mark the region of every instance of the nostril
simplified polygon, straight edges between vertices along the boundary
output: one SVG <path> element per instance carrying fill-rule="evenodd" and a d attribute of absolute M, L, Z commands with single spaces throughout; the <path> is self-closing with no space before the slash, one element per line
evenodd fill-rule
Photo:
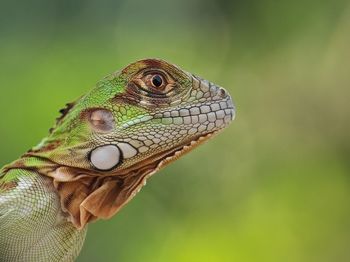
<path fill-rule="evenodd" d="M 227 93 L 225 89 L 221 88 L 220 88 L 218 92 L 218 94 L 222 97 L 226 97 Z"/>

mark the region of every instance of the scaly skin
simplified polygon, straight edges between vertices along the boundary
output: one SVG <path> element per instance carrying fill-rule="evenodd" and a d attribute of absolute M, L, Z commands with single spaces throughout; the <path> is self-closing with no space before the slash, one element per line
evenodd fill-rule
<path fill-rule="evenodd" d="M 97 219 L 108 219 L 118 212 L 143 186 L 148 178 L 164 166 L 208 139 L 228 125 L 232 120 L 235 113 L 231 98 L 224 89 L 186 72 L 175 66 L 164 61 L 153 59 L 147 59 L 133 63 L 122 70 L 105 77 L 90 92 L 73 103 L 68 104 L 47 137 L 37 146 L 26 153 L 18 160 L 3 168 L 0 173 L 0 261 L 73 261 L 78 255 L 83 244 L 88 223 Z"/>

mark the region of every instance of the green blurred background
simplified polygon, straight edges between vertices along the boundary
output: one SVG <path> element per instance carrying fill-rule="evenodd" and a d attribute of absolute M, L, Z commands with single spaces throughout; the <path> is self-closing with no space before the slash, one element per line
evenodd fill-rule
<path fill-rule="evenodd" d="M 65 0 L 47 1 L 43 0 L 21 1 L 0 0 L 0 70 L 1 92 L 0 109 L 3 113 L 0 134 L 1 140 L 0 165 L 12 161 L 46 135 L 59 109 L 85 92 L 99 79 L 137 59 L 152 57 L 165 59 L 229 89 L 236 103 L 238 111 L 236 120 L 224 133 L 154 176 L 141 193 L 113 219 L 90 224 L 87 240 L 78 261 L 182 262 L 287 261 L 350 261 L 350 178 L 349 107 L 350 81 L 350 1 L 308 0 L 282 1 L 262 0 L 206 1 L 194 0 L 160 1 Z"/>

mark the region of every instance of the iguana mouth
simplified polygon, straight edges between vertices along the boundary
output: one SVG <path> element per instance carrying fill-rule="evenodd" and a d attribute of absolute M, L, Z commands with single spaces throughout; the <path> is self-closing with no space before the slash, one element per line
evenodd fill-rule
<path fill-rule="evenodd" d="M 164 167 L 168 164 L 176 160 L 180 157 L 206 141 L 224 129 L 218 129 L 213 131 L 198 135 L 197 136 L 186 141 L 173 148 L 161 152 L 122 170 L 115 171 L 115 173 L 110 175 L 119 179 L 120 179 L 120 184 L 122 188 L 122 192 L 126 193 L 127 200 L 125 202 L 122 206 L 132 199 L 141 189 L 145 185 L 148 178 Z M 231 116 L 234 117 L 233 113 L 235 108 L 231 107 L 227 109 L 232 111 Z"/>
<path fill-rule="evenodd" d="M 147 179 L 149 178 L 161 169 L 170 163 L 176 160 L 183 155 L 189 152 L 199 145 L 205 142 L 215 135 L 220 131 L 218 130 L 202 135 L 198 136 L 190 141 L 187 141 L 181 145 L 171 149 L 163 152 L 155 156 L 150 157 L 142 162 L 127 169 L 122 174 L 118 174 L 118 177 L 126 176 L 122 178 L 123 184 L 122 183 L 123 190 L 127 190 L 128 198 L 121 206 L 121 207 L 128 203 L 137 193 L 139 193 L 143 186 L 146 185 Z M 130 177 L 134 181 L 128 186 Z"/>
<path fill-rule="evenodd" d="M 129 193 L 129 198 L 124 205 L 134 197 L 141 189 L 146 183 L 148 178 L 170 163 L 176 160 L 183 155 L 189 152 L 198 146 L 202 144 L 223 130 L 224 129 L 219 129 L 208 133 L 199 135 L 193 139 L 187 141 L 176 147 L 151 157 L 125 170 L 119 176 L 128 175 L 133 172 L 138 173 L 138 177 L 137 182 L 130 188 Z M 231 115 L 232 117 L 231 121 L 233 120 L 235 107 L 229 107 L 228 109 L 232 111 Z M 139 171 L 144 170 L 144 173 Z"/>

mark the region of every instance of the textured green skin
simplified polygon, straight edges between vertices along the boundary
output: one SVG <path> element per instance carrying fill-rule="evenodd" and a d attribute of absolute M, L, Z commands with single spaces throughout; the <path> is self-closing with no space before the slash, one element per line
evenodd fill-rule
<path fill-rule="evenodd" d="M 136 172 L 140 181 L 136 182 L 126 174 L 123 181 L 130 179 L 133 189 L 125 192 L 120 207 L 128 202 L 138 191 L 151 173 L 158 170 L 166 156 L 161 159 L 156 158 L 162 152 L 177 152 L 187 144 L 190 150 L 195 144 L 190 142 L 226 127 L 234 116 L 234 108 L 230 97 L 223 89 L 183 71 L 175 66 L 159 60 L 143 60 L 132 64 L 121 71 L 110 75 L 99 82 L 94 89 L 71 106 L 58 121 L 47 138 L 17 161 L 3 168 L 0 174 L 0 261 L 73 261 L 79 253 L 84 241 L 87 226 L 80 227 L 71 223 L 70 213 L 62 207 L 62 201 L 58 186 L 53 182 L 60 167 L 68 167 L 73 178 L 76 170 L 87 174 L 91 177 L 117 177 L 137 165 L 140 171 L 145 161 L 155 162 L 152 170 Z M 150 68 L 164 70 L 175 83 L 171 95 L 155 100 L 153 95 L 131 94 L 129 85 L 138 73 Z M 89 159 L 89 153 L 98 146 L 111 144 L 120 147 L 121 143 L 127 143 L 137 151 L 136 155 L 123 160 L 121 164 L 107 172 L 102 172 L 94 168 Z M 111 132 L 102 132 L 93 128 L 86 118 L 85 112 L 97 108 L 112 112 L 115 126 Z M 112 215 L 105 215 L 101 218 L 108 218 Z"/>
<path fill-rule="evenodd" d="M 49 178 L 44 177 L 32 172 L 21 170 L 14 170 L 8 172 L 7 176 L 15 176 L 19 186 L 5 193 L 1 193 L 0 204 L 1 209 L 0 224 L 0 261 L 73 261 L 78 255 L 81 249 L 86 233 L 87 228 L 80 230 L 76 230 L 72 224 L 65 219 L 62 213 L 58 197 Z M 6 179 L 14 179 L 9 177 Z"/>

